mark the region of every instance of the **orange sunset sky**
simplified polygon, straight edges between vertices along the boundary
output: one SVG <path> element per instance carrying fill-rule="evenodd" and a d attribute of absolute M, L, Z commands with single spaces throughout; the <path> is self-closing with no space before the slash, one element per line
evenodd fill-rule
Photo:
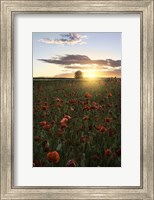
<path fill-rule="evenodd" d="M 33 77 L 38 77 L 67 78 L 73 78 L 76 71 L 79 70 L 83 72 L 84 77 L 121 77 L 121 33 L 117 32 L 99 32 L 95 33 L 85 32 L 72 32 L 74 33 L 67 32 L 49 33 L 41 32 L 43 33 L 33 32 Z"/>

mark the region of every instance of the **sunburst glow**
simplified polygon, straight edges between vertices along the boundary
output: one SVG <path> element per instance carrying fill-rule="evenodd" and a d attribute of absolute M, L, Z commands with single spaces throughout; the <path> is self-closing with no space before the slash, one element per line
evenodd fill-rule
<path fill-rule="evenodd" d="M 95 71 L 89 71 L 85 73 L 85 77 L 88 78 L 89 78 L 93 79 L 97 77 L 97 75 Z"/>

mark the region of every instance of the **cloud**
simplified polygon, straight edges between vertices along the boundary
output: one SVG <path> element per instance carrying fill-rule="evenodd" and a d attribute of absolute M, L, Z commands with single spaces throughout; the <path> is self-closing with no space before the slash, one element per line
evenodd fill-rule
<path fill-rule="evenodd" d="M 121 66 L 121 60 L 117 60 L 108 59 L 104 60 L 95 60 L 96 63 L 100 65 L 110 66 L 113 67 L 117 67 Z"/>
<path fill-rule="evenodd" d="M 70 69 L 103 69 L 107 69 L 116 68 L 121 66 L 121 60 L 114 60 L 110 59 L 102 60 L 93 60 L 88 57 L 89 56 L 83 55 L 70 55 L 68 54 L 64 56 L 58 56 L 51 59 L 37 59 L 39 60 L 48 63 L 54 64 L 61 65 L 65 68 Z"/>
<path fill-rule="evenodd" d="M 64 65 L 79 64 L 92 64 L 92 60 L 87 56 L 83 55 L 66 55 L 64 56 L 57 56 L 55 59 L 55 57 L 52 59 L 39 59 L 37 60 L 43 61 L 49 63 Z"/>
<path fill-rule="evenodd" d="M 82 41 L 88 37 L 85 35 L 83 35 L 75 33 L 66 33 L 68 34 L 63 34 L 59 35 L 62 36 L 58 39 L 55 39 L 43 38 L 39 40 L 39 42 L 47 44 L 56 44 L 58 45 L 63 44 L 74 45 L 78 44 L 82 45 L 87 43 L 84 41 Z"/>
<path fill-rule="evenodd" d="M 53 77 L 57 78 L 74 78 L 74 73 L 61 73 L 63 74 L 58 74 Z"/>

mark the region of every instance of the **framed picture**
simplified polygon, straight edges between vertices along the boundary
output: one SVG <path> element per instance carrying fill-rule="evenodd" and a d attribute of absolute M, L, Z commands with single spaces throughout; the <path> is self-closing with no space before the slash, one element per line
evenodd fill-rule
<path fill-rule="evenodd" d="M 1 199 L 141 199 L 153 199 L 153 167 L 153 73 L 153 0 L 145 1 L 35 1 L 5 1 L 1 2 L 1 165 Z"/>

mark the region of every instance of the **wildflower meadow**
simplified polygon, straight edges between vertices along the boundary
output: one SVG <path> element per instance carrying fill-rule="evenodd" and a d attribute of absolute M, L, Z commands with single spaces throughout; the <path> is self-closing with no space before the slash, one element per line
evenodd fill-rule
<path fill-rule="evenodd" d="M 33 84 L 33 166 L 36 167 L 121 167 L 121 78 L 109 78 L 83 79 L 79 80 L 75 79 L 52 79 L 38 80 L 34 79 Z"/>

